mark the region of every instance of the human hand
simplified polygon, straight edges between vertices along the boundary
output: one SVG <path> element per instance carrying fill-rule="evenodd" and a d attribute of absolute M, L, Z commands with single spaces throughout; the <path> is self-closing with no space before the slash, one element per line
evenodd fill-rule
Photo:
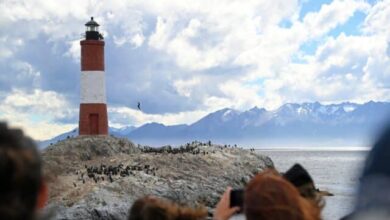
<path fill-rule="evenodd" d="M 236 213 L 240 210 L 240 207 L 230 207 L 230 195 L 232 188 L 230 187 L 228 187 L 225 191 L 217 205 L 214 212 L 213 220 L 227 220 Z"/>

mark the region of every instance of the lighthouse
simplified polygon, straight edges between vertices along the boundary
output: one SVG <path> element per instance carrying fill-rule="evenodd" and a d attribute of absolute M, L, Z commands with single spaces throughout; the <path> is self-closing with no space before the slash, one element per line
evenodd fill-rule
<path fill-rule="evenodd" d="M 81 66 L 80 101 L 79 124 L 79 135 L 108 135 L 108 123 L 106 99 L 105 82 L 104 48 L 105 44 L 102 35 L 98 32 L 99 24 L 91 16 L 91 20 L 85 24 L 86 28 L 85 38 L 80 42 L 81 48 Z"/>

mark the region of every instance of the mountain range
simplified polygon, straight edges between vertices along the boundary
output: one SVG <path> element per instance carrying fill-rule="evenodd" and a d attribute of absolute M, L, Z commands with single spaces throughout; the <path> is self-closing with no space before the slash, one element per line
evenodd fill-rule
<path fill-rule="evenodd" d="M 192 124 L 166 125 L 154 122 L 145 124 L 139 127 L 130 126 L 121 128 L 110 128 L 110 135 L 126 137 L 135 142 L 155 146 L 159 146 L 168 144 L 177 145 L 193 140 L 206 141 L 210 140 L 222 144 L 239 144 L 244 146 L 259 147 L 320 146 L 326 147 L 343 146 L 368 146 L 390 119 L 390 102 L 375 102 L 371 101 L 363 104 L 359 104 L 347 102 L 338 104 L 331 104 L 323 105 L 318 102 L 297 104 L 293 103 L 287 103 L 275 110 L 269 111 L 263 108 L 255 107 L 245 111 L 239 111 L 228 107 L 209 114 Z M 39 142 L 41 147 L 60 140 L 77 135 L 77 129 L 43 142 Z"/>

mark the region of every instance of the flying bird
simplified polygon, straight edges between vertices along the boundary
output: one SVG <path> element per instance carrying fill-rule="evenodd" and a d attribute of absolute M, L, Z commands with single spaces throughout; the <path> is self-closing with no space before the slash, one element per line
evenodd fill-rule
<path fill-rule="evenodd" d="M 140 102 L 138 102 L 137 107 L 141 112 L 141 106 Z"/>

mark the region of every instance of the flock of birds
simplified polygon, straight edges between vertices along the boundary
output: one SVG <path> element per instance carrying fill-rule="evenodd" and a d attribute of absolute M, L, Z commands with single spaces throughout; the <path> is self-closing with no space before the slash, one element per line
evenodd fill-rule
<path fill-rule="evenodd" d="M 163 153 L 176 154 L 180 154 L 189 153 L 195 155 L 200 155 L 200 154 L 204 155 L 209 154 L 209 153 L 209 151 L 204 151 L 206 150 L 201 151 L 199 148 L 192 146 L 188 145 L 185 147 L 172 148 L 171 146 L 167 146 L 159 148 L 148 147 L 144 147 L 142 150 L 143 153 Z M 211 150 L 210 153 L 214 153 L 215 153 L 215 150 Z"/>
<path fill-rule="evenodd" d="M 117 166 L 101 164 L 97 166 L 89 166 L 85 165 L 85 171 L 76 171 L 76 175 L 78 175 L 78 180 L 84 184 L 88 181 L 93 181 L 96 183 L 107 181 L 111 183 L 120 177 L 125 177 L 129 176 L 134 175 L 138 172 L 143 172 L 150 175 L 156 176 L 156 171 L 160 168 L 147 165 L 130 165 L 126 166 L 121 163 Z M 216 153 L 215 148 L 221 149 L 232 148 L 237 148 L 237 145 L 214 145 L 214 147 L 209 150 L 200 150 L 199 146 L 212 146 L 211 141 L 204 143 L 197 141 L 193 141 L 195 142 L 185 144 L 184 146 L 177 147 L 167 146 L 156 148 L 145 146 L 141 148 L 143 153 L 161 153 L 178 154 L 182 154 L 187 153 L 195 155 L 203 155 L 214 154 Z M 249 148 L 250 152 L 254 152 L 256 150 L 253 148 Z M 77 187 L 77 183 L 73 182 L 74 187 Z"/>
<path fill-rule="evenodd" d="M 186 143 L 183 147 L 183 145 L 179 147 L 173 147 L 169 145 L 158 148 L 146 146 L 142 147 L 141 149 L 143 153 L 164 153 L 179 154 L 188 153 L 196 155 L 201 154 L 205 155 L 211 153 L 215 153 L 215 149 L 211 149 L 210 151 L 203 150 L 202 152 L 198 147 L 199 146 L 213 146 L 214 148 L 221 149 L 234 148 L 238 148 L 236 144 L 234 145 L 212 145 L 211 141 L 205 142 L 194 141 L 190 143 Z M 253 148 L 249 148 L 250 152 L 254 152 L 256 150 Z"/>
<path fill-rule="evenodd" d="M 147 174 L 155 176 L 158 169 L 157 167 L 153 167 L 149 165 L 139 165 L 125 166 L 121 163 L 116 166 L 102 164 L 99 166 L 89 166 L 85 165 L 85 172 L 76 171 L 76 175 L 79 176 L 78 180 L 85 184 L 89 180 L 93 180 L 95 183 L 107 181 L 111 183 L 115 181 L 115 178 L 120 177 L 125 177 L 129 176 L 134 175 L 138 172 L 142 171 Z M 77 183 L 73 182 L 74 187 L 77 187 Z"/>

